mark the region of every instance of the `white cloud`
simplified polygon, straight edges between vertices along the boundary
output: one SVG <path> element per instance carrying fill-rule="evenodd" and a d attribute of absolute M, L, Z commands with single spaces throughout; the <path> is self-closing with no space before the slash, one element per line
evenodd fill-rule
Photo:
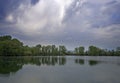
<path fill-rule="evenodd" d="M 73 0 L 64 0 L 66 1 L 62 0 L 40 0 L 39 2 L 34 5 L 32 5 L 28 0 L 25 4 L 25 2 L 19 6 L 17 10 L 16 10 L 11 14 L 7 16 L 6 20 L 11 22 L 12 20 L 16 21 L 15 25 L 14 26 L 21 30 L 23 32 L 29 35 L 32 34 L 39 34 L 52 33 L 62 30 L 62 28 L 64 24 L 62 24 L 62 22 L 64 18 L 67 8 L 71 5 Z"/>
<path fill-rule="evenodd" d="M 92 0 L 88 0 L 86 1 L 91 3 L 98 4 L 105 4 L 109 2 L 113 1 L 115 0 L 94 0 L 90 1 Z"/>
<path fill-rule="evenodd" d="M 120 31 L 119 27 L 120 25 L 120 24 L 112 24 L 114 25 L 105 26 L 107 27 L 94 28 L 89 29 L 87 30 L 91 30 L 93 34 L 96 39 L 105 39 L 103 38 L 110 39 L 114 39 L 115 36 L 119 35 Z"/>
<path fill-rule="evenodd" d="M 6 21 L 9 22 L 13 22 L 14 21 L 13 16 L 14 15 L 10 14 L 6 17 Z"/>
<path fill-rule="evenodd" d="M 117 37 L 120 33 L 120 27 L 119 29 L 120 24 L 116 24 L 111 22 L 113 21 L 108 18 L 111 18 L 111 14 L 107 14 L 108 9 L 107 11 L 108 7 L 110 9 L 108 10 L 112 9 L 110 12 L 115 12 L 113 11 L 112 11 L 113 10 L 115 10 L 115 6 L 113 9 L 111 8 L 111 6 L 109 7 L 108 5 L 104 5 L 107 3 L 112 1 L 113 0 L 109 0 L 103 1 L 99 0 L 95 2 L 94 1 L 90 1 L 91 3 L 98 4 L 104 4 L 102 5 L 95 6 L 97 5 L 94 6 L 94 5 L 87 6 L 90 4 L 88 3 L 81 7 L 81 9 L 77 10 L 77 13 L 75 16 L 74 12 L 75 14 L 76 11 L 71 12 L 73 13 L 72 16 L 70 13 L 70 19 L 69 17 L 66 23 L 67 27 L 69 27 L 69 31 L 67 28 L 66 31 L 69 32 L 67 31 L 77 33 L 79 34 L 79 37 L 78 38 L 84 35 L 81 34 L 85 33 L 84 34 L 89 37 L 90 34 L 92 38 L 93 37 L 92 39 L 94 40 L 95 39 L 109 39 L 108 41 L 115 38 L 116 35 Z M 75 6 L 75 7 L 79 7 L 79 0 L 78 1 Z M 85 2 L 90 2 L 86 0 L 85 0 Z M 105 6 L 105 10 L 104 8 Z M 119 41 L 119 38 L 118 39 Z"/>

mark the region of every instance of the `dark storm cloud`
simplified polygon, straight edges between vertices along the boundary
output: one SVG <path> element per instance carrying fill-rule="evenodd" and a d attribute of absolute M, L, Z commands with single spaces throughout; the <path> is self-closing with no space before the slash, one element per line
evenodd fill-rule
<path fill-rule="evenodd" d="M 26 0 L 0 0 L 0 20 L 5 20 L 3 19 L 7 16 L 6 15 L 10 14 L 8 13 L 11 12 L 17 9 L 21 3 L 25 3 L 23 2 L 28 1 Z M 28 0 L 29 1 L 31 1 L 31 4 L 35 5 L 39 0 Z"/>
<path fill-rule="evenodd" d="M 22 0 L 0 0 L 0 19 L 4 19 L 4 18 L 6 15 L 17 7 L 18 7 L 18 6 Z"/>
<path fill-rule="evenodd" d="M 107 14 L 110 15 L 109 21 L 110 19 L 111 23 L 112 24 L 120 24 L 120 10 L 119 12 L 120 6 L 120 2 L 117 3 L 117 0 L 116 2 L 109 4 L 107 9 L 106 10 Z"/>
<path fill-rule="evenodd" d="M 31 4 L 35 4 L 40 0 L 31 0 Z"/>

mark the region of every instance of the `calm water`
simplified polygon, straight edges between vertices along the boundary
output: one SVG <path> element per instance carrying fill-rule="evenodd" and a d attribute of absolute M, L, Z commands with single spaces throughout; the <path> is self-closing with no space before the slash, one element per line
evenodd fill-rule
<path fill-rule="evenodd" d="M 78 57 L 74 56 L 69 56 L 67 57 L 16 57 L 10 57 L 8 58 L 0 57 L 0 83 L 120 83 L 120 57 L 107 57 L 103 56 L 101 57 L 94 57 L 82 56 Z"/>

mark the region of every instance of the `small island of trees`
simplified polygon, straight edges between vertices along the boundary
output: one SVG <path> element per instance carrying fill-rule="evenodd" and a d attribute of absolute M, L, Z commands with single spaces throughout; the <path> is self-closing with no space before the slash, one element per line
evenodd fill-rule
<path fill-rule="evenodd" d="M 23 42 L 22 42 L 19 40 L 15 38 L 13 38 L 9 35 L 5 35 L 7 36 L 0 36 L 0 56 L 63 56 L 72 55 L 76 56 L 74 55 L 79 56 L 120 56 L 120 47 L 117 47 L 116 50 L 112 50 L 102 49 L 98 47 L 94 46 L 89 46 L 88 50 L 86 52 L 84 46 L 80 46 L 75 48 L 74 51 L 68 51 L 67 48 L 63 45 L 58 46 L 54 45 L 43 45 L 39 44 L 35 46 L 31 47 L 27 45 L 24 45 Z"/>

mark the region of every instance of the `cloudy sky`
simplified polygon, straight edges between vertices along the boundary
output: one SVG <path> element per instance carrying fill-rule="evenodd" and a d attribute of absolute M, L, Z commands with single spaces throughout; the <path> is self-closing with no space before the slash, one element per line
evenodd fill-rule
<path fill-rule="evenodd" d="M 60 45 L 62 44 L 67 46 L 67 48 L 71 49 L 77 46 L 83 46 L 87 47 L 91 45 L 95 45 L 100 47 L 103 48 L 114 48 L 118 46 L 120 46 L 120 0 L 0 0 L 0 35 L 11 35 L 14 37 L 19 39 L 26 44 L 30 45 L 43 44 L 51 44 Z"/>

